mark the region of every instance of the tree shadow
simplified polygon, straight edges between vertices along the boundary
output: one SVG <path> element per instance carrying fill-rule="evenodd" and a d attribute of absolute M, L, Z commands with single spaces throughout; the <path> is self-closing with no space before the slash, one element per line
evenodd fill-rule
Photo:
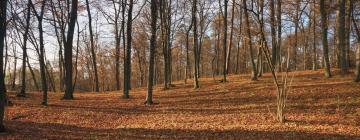
<path fill-rule="evenodd" d="M 203 130 L 181 129 L 163 129 L 141 128 L 123 128 L 111 129 L 89 128 L 81 127 L 70 125 L 51 123 L 36 123 L 32 122 L 10 121 L 5 122 L 8 127 L 9 131 L 7 134 L 0 135 L 0 139 L 359 139 L 360 137 L 348 135 L 316 133 L 314 132 L 288 131 L 266 131 L 237 129 L 221 130 Z"/>

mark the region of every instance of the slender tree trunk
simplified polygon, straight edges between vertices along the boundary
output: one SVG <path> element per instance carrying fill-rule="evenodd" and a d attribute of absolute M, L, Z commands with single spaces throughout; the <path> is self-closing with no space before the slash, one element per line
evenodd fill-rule
<path fill-rule="evenodd" d="M 148 89 L 146 99 L 146 104 L 151 104 L 153 103 L 152 98 L 154 73 L 154 64 L 155 60 L 154 57 L 156 48 L 156 32 L 157 14 L 157 1 L 155 0 L 151 0 L 151 33 L 150 44 L 150 48 L 149 65 L 148 82 Z"/>
<path fill-rule="evenodd" d="M 11 88 L 13 90 L 15 90 L 16 86 L 15 88 L 16 84 L 16 80 L 17 72 L 16 74 L 17 66 L 17 54 L 16 56 L 17 52 L 15 45 L 13 48 L 14 58 L 14 68 L 12 73 L 13 73 Z"/>
<path fill-rule="evenodd" d="M 97 66 L 96 57 L 94 41 L 93 37 L 92 22 L 91 12 L 90 11 L 89 0 L 86 0 L 86 5 L 87 9 L 89 29 L 90 37 L 90 45 L 93 64 L 94 73 L 95 81 L 95 91 L 98 92 L 99 92 L 99 84 L 98 75 Z"/>
<path fill-rule="evenodd" d="M 127 23 L 127 41 L 126 52 L 126 56 L 124 68 L 124 81 L 123 98 L 127 99 L 128 97 L 129 99 L 129 94 L 131 79 L 131 54 L 132 36 L 132 16 L 133 4 L 133 0 L 129 0 L 128 18 Z"/>
<path fill-rule="evenodd" d="M 26 95 L 26 71 L 27 53 L 27 42 L 29 30 L 30 22 L 31 15 L 30 17 L 31 11 L 31 9 L 30 2 L 28 2 L 26 19 L 25 30 L 25 31 L 23 35 L 23 45 L 22 50 L 23 48 L 22 65 L 22 83 L 21 90 L 17 95 L 17 97 L 25 97 Z"/>
<path fill-rule="evenodd" d="M 352 2 L 354 2 L 350 0 L 346 0 L 345 9 L 346 10 L 345 13 L 345 47 L 346 53 L 345 51 L 346 55 L 346 67 L 348 67 L 349 68 L 351 64 L 350 57 L 350 39 L 351 23 L 352 6 Z"/>
<path fill-rule="evenodd" d="M 72 0 L 70 15 L 70 23 L 69 21 L 67 36 L 66 45 L 64 46 L 65 50 L 65 78 L 66 88 L 65 93 L 63 99 L 71 99 L 75 98 L 73 96 L 73 74 L 72 76 L 73 69 L 72 71 L 73 65 L 72 59 L 73 57 L 72 51 L 73 45 L 73 40 L 75 25 L 77 18 L 78 0 Z"/>
<path fill-rule="evenodd" d="M 292 63 L 294 70 L 297 70 L 297 56 L 298 40 L 298 32 L 299 24 L 300 16 L 300 12 L 301 0 L 297 0 L 296 3 L 296 15 L 294 23 L 295 25 L 295 40 L 293 48 L 293 63 Z"/>
<path fill-rule="evenodd" d="M 27 64 L 29 69 L 32 76 L 33 81 L 38 92 L 40 89 L 38 83 L 37 83 L 35 74 L 31 67 L 30 62 L 29 64 L 29 59 L 27 56 L 26 60 L 27 58 Z"/>
<path fill-rule="evenodd" d="M 312 70 L 317 70 L 317 48 L 316 46 L 317 42 L 316 38 L 317 40 L 316 35 L 317 37 L 316 30 L 316 18 L 317 14 L 316 16 L 315 6 L 316 2 L 315 4 L 316 1 L 314 0 L 312 6 L 312 23 L 313 27 L 312 25 L 313 29 L 312 27 L 313 31 L 313 42 L 312 49 L 313 47 L 312 51 L 313 50 L 312 52 L 313 56 L 312 54 L 313 61 Z"/>
<path fill-rule="evenodd" d="M 272 64 L 275 65 L 276 65 L 277 53 L 277 42 L 276 38 L 275 21 L 275 7 L 274 9 L 275 5 L 274 0 L 270 0 L 269 2 L 270 6 L 270 15 L 271 31 L 272 47 Z"/>
<path fill-rule="evenodd" d="M 186 49 L 186 62 L 185 71 L 184 80 L 185 84 L 187 83 L 187 79 L 189 74 L 188 74 L 190 70 L 190 65 L 189 50 L 189 35 L 192 28 L 192 23 L 193 25 L 192 21 L 186 33 L 186 47 L 185 45 Z"/>
<path fill-rule="evenodd" d="M 194 89 L 199 88 L 198 78 L 197 71 L 197 67 L 198 69 L 197 64 L 198 66 L 196 59 L 198 54 L 197 50 L 198 44 L 197 27 L 197 18 L 196 14 L 197 10 L 197 0 L 193 0 L 192 15 L 192 20 L 194 28 L 193 29 L 193 35 L 194 35 L 193 39 L 194 55 L 194 78 L 193 76 L 194 80 Z"/>
<path fill-rule="evenodd" d="M 224 16 L 223 14 L 224 18 L 224 23 L 223 28 L 224 28 L 223 32 L 224 32 L 223 44 L 223 48 L 224 54 L 223 53 L 224 58 L 223 71 L 223 82 L 227 82 L 226 77 L 227 73 L 227 69 L 226 65 L 227 57 L 226 58 L 227 54 L 227 28 L 228 30 L 227 24 L 228 23 L 227 20 L 228 11 L 227 13 L 228 5 L 228 0 L 224 0 L 224 12 L 223 10 Z"/>
<path fill-rule="evenodd" d="M 249 52 L 251 61 L 252 69 L 252 78 L 250 79 L 254 80 L 257 80 L 257 70 L 256 65 L 254 60 L 253 49 L 251 38 L 251 33 L 250 26 L 249 17 L 247 9 L 247 5 L 246 0 L 243 0 L 243 4 L 245 19 L 246 29 L 247 39 L 246 37 L 247 44 L 249 48 Z"/>
<path fill-rule="evenodd" d="M 42 22 L 45 10 L 46 2 L 46 0 L 44 0 L 42 1 L 41 10 L 39 14 L 36 10 L 36 9 L 31 0 L 29 0 L 30 4 L 37 18 L 38 22 L 39 37 L 40 49 L 38 53 L 39 54 L 40 72 L 42 86 L 43 98 L 42 105 L 47 105 L 47 97 L 48 87 L 46 75 L 45 56 L 44 44 L 43 29 L 43 24 Z"/>
<path fill-rule="evenodd" d="M 282 0 L 277 0 L 277 28 L 277 52 L 278 70 L 281 71 L 282 62 L 281 59 L 282 59 L 281 50 L 282 36 L 281 38 L 282 32 L 282 22 L 281 18 L 282 14 L 281 6 L 282 4 Z"/>
<path fill-rule="evenodd" d="M 233 0 L 232 3 L 232 11 L 231 20 L 231 24 L 230 39 L 228 48 L 226 58 L 226 73 L 229 74 L 229 67 L 231 54 L 231 50 L 233 43 L 233 37 L 234 25 L 235 9 L 235 0 Z"/>
<path fill-rule="evenodd" d="M 328 46 L 328 22 L 326 9 L 325 4 L 325 0 L 320 0 L 320 7 L 321 19 L 322 37 L 323 53 L 325 68 L 325 77 L 329 78 L 332 77 L 330 69 L 329 55 Z"/>

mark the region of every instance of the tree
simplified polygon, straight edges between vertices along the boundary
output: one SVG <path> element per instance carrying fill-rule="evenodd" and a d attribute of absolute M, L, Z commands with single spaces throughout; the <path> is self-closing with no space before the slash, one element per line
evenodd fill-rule
<path fill-rule="evenodd" d="M 172 8 L 171 3 L 172 1 L 171 0 L 167 1 L 160 1 L 160 12 L 161 21 L 161 38 L 163 50 L 164 62 L 164 89 L 168 89 L 171 79 L 171 74 L 170 70 L 171 64 L 171 45 L 170 47 L 171 41 L 170 43 L 171 35 L 171 22 L 172 14 L 171 12 Z"/>
<path fill-rule="evenodd" d="M 90 0 L 86 0 L 86 4 L 88 16 L 89 25 L 90 41 L 91 54 L 92 56 L 93 66 L 95 81 L 95 91 L 98 92 L 99 92 L 99 85 L 98 74 L 97 67 L 96 58 L 94 43 L 93 35 L 92 24 L 92 19 L 90 10 L 89 1 Z"/>
<path fill-rule="evenodd" d="M 27 53 L 27 42 L 30 25 L 31 11 L 30 0 L 27 5 L 26 23 L 25 24 L 25 31 L 23 35 L 23 44 L 22 51 L 23 49 L 22 64 L 22 79 L 21 84 L 22 82 L 21 91 L 16 95 L 19 97 L 25 97 L 26 95 L 26 71 Z"/>
<path fill-rule="evenodd" d="M 227 28 L 228 30 L 227 23 L 228 23 L 227 19 L 228 11 L 227 13 L 228 5 L 228 0 L 224 0 L 224 5 L 223 18 L 224 26 L 223 24 L 224 31 L 223 29 L 224 34 L 223 41 L 223 47 L 224 55 L 223 53 L 225 63 L 223 65 L 223 82 L 224 82 L 228 81 L 226 80 L 227 70 L 227 64 L 226 66 L 227 62 L 226 63 L 227 59 L 227 50 L 226 52 L 227 48 Z M 231 42 L 230 43 L 231 45 Z"/>
<path fill-rule="evenodd" d="M 42 103 L 43 105 L 47 105 L 47 94 L 48 86 L 46 77 L 45 60 L 44 44 L 43 29 L 43 23 L 42 23 L 45 10 L 46 0 L 41 1 L 41 9 L 40 13 L 37 12 L 35 7 L 31 0 L 29 0 L 31 6 L 38 21 L 39 39 L 39 45 L 40 47 L 38 51 L 39 57 L 40 69 L 41 81 L 42 85 L 43 99 Z"/>
<path fill-rule="evenodd" d="M 276 5 L 277 11 L 277 18 L 276 16 L 277 20 L 277 54 L 278 68 L 281 72 L 281 64 L 282 66 L 281 57 L 281 51 L 282 35 L 282 17 L 281 19 L 282 14 L 282 10 L 281 8 L 282 4 L 282 0 L 277 0 L 277 7 Z"/>
<path fill-rule="evenodd" d="M 313 37 L 312 54 L 312 70 L 317 70 L 318 66 L 317 65 L 317 38 L 316 29 L 317 23 L 316 16 L 317 16 L 315 8 L 316 0 L 313 0 L 312 6 L 311 9 L 311 13 L 313 13 L 309 15 L 313 16 L 308 18 L 311 18 Z"/>
<path fill-rule="evenodd" d="M 330 68 L 329 55 L 327 33 L 328 35 L 328 25 L 327 14 L 325 4 L 325 0 L 320 0 L 320 7 L 321 19 L 322 37 L 323 53 L 325 68 L 325 77 L 330 78 L 332 76 L 331 73 Z"/>
<path fill-rule="evenodd" d="M 154 75 L 154 65 L 155 59 L 154 59 L 156 43 L 156 34 L 157 12 L 157 0 L 151 0 L 151 32 L 150 45 L 149 64 L 148 82 L 146 101 L 146 104 L 151 104 L 153 103 L 152 98 L 153 87 Z"/>
<path fill-rule="evenodd" d="M 75 25 L 77 18 L 78 0 L 72 0 L 71 6 L 70 17 L 70 21 L 68 25 L 68 29 L 66 43 L 64 51 L 65 57 L 64 56 L 65 62 L 65 80 L 66 88 L 65 93 L 63 99 L 73 99 L 73 83 L 72 85 L 73 75 L 72 77 L 73 72 L 72 68 L 73 68 L 72 58 L 73 56 L 72 52 L 73 44 L 73 40 Z"/>
<path fill-rule="evenodd" d="M 226 72 L 228 75 L 229 71 L 229 67 L 230 61 L 231 50 L 233 43 L 234 26 L 235 8 L 235 0 L 233 0 L 232 3 L 232 13 L 231 18 L 230 37 L 229 45 L 227 49 L 226 62 Z"/>
<path fill-rule="evenodd" d="M 269 0 L 270 8 L 270 23 L 271 31 L 272 47 L 272 64 L 276 65 L 277 61 L 276 58 L 277 60 L 277 42 L 276 38 L 275 21 L 275 7 L 274 9 L 275 5 L 274 0 Z"/>
<path fill-rule="evenodd" d="M 246 44 L 248 45 L 249 49 L 250 59 L 252 67 L 252 75 L 251 79 L 253 80 L 257 80 L 257 70 L 256 65 L 254 60 L 253 49 L 251 38 L 251 33 L 249 17 L 247 5 L 246 0 L 241 1 L 243 2 L 244 13 L 245 17 L 246 33 L 246 39 L 247 43 Z"/>
<path fill-rule="evenodd" d="M 356 34 L 357 44 L 358 42 L 357 46 L 356 59 L 356 67 L 355 72 L 356 76 L 354 81 L 356 82 L 360 82 L 360 31 L 355 19 L 354 14 L 353 14 L 351 18 L 353 23 L 353 26 Z"/>
<path fill-rule="evenodd" d="M 125 38 L 123 32 L 124 32 L 125 16 L 125 0 L 121 0 L 119 1 L 115 0 L 111 0 L 111 2 L 113 9 L 113 13 L 109 14 L 110 13 L 105 10 L 108 7 L 101 7 L 103 6 L 99 5 L 98 9 L 104 16 L 108 23 L 109 24 L 113 25 L 114 29 L 115 45 L 115 74 L 116 90 L 120 90 L 121 86 L 120 73 L 120 56 L 121 51 L 120 47 L 122 38 L 123 40 L 123 46 L 125 49 Z M 122 15 L 121 23 L 119 23 L 120 19 L 120 13 L 122 14 L 121 17 Z M 101 3 L 104 1 L 98 1 Z M 120 36 L 123 35 L 123 37 Z"/>
<path fill-rule="evenodd" d="M 341 72 L 342 74 L 346 74 L 348 71 L 346 59 L 346 55 L 345 42 L 346 38 L 345 33 L 345 10 L 346 0 L 338 0 L 339 7 L 337 23 L 337 31 L 338 43 L 337 45 L 340 52 L 340 60 Z"/>
<path fill-rule="evenodd" d="M 1 1 L 0 2 L 0 132 L 6 132 L 5 127 L 3 123 L 4 118 L 6 94 L 5 83 L 4 79 L 5 79 L 4 65 L 3 58 L 4 58 L 3 54 L 4 54 L 5 43 L 6 31 L 6 19 L 7 13 L 6 15 L 7 4 L 7 0 L 3 0 Z"/>
<path fill-rule="evenodd" d="M 193 41 L 194 57 L 194 78 L 193 76 L 194 80 L 194 89 L 199 88 L 198 77 L 197 73 L 198 69 L 197 65 L 198 61 L 196 61 L 198 53 L 198 44 L 197 27 L 197 18 L 196 14 L 197 8 L 197 0 L 193 0 L 192 14 L 193 30 Z"/>
<path fill-rule="evenodd" d="M 127 35 L 126 40 L 127 38 L 127 44 L 125 54 L 124 72 L 124 83 L 123 94 L 123 98 L 127 99 L 128 97 L 129 99 L 129 94 L 131 78 L 131 57 L 132 33 L 132 16 L 133 4 L 133 0 L 129 0 L 129 4 L 128 2 L 129 7 L 128 12 L 127 29 Z"/>

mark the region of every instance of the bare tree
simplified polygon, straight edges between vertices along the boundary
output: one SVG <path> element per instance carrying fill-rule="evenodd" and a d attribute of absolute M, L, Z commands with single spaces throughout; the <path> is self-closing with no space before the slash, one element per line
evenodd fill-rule
<path fill-rule="evenodd" d="M 42 85 L 43 99 L 42 103 L 43 105 L 47 105 L 47 94 L 48 86 L 46 77 L 45 60 L 44 44 L 43 29 L 43 23 L 42 23 L 45 10 L 46 2 L 46 0 L 41 1 L 41 8 L 40 13 L 38 13 L 33 3 L 32 4 L 32 0 L 29 0 L 31 6 L 38 21 L 39 39 L 39 45 L 40 47 L 38 51 L 39 57 L 40 69 L 41 81 Z"/>
<path fill-rule="evenodd" d="M 4 0 L 0 1 L 0 132 L 5 132 L 6 130 L 3 122 L 4 118 L 5 107 L 6 97 L 5 80 L 4 82 L 5 77 L 4 64 L 3 60 L 4 56 L 5 41 L 6 33 L 6 19 L 7 13 L 6 15 L 7 4 L 7 0 Z"/>
<path fill-rule="evenodd" d="M 224 58 L 223 71 L 223 82 L 227 82 L 226 78 L 227 72 L 227 64 L 226 66 L 227 62 L 226 63 L 227 59 L 227 34 L 228 26 L 227 28 L 228 23 L 227 19 L 228 11 L 227 12 L 228 8 L 228 0 L 224 0 L 224 11 L 222 12 L 223 16 L 223 23 L 224 21 L 223 29 L 224 27 L 223 32 L 224 32 L 223 35 L 224 36 L 223 39 L 223 47 L 224 55 L 223 53 Z M 221 8 L 221 3 L 219 3 L 219 4 Z"/>
<path fill-rule="evenodd" d="M 355 18 L 354 14 L 352 14 L 352 17 L 351 17 L 354 29 L 356 34 L 357 44 L 356 60 L 356 67 L 355 72 L 356 76 L 355 78 L 355 82 L 360 82 L 360 31 L 356 21 Z"/>
<path fill-rule="evenodd" d="M 277 62 L 276 58 L 277 60 L 277 42 L 276 38 L 275 21 L 275 5 L 274 0 L 269 0 L 270 10 L 270 22 L 271 32 L 272 48 L 272 61 L 273 65 L 276 65 Z"/>
<path fill-rule="evenodd" d="M 27 53 L 27 42 L 30 25 L 31 11 L 30 0 L 27 5 L 26 21 L 25 26 L 25 31 L 23 35 L 23 44 L 22 48 L 23 52 L 22 61 L 22 79 L 21 84 L 22 82 L 21 91 L 16 95 L 19 97 L 25 97 L 26 95 L 26 71 Z"/>
<path fill-rule="evenodd" d="M 252 67 L 252 78 L 250 79 L 254 80 L 257 80 L 257 70 L 256 65 L 254 60 L 253 49 L 251 38 L 251 33 L 249 17 L 247 5 L 246 0 L 242 0 L 243 4 L 245 18 L 246 32 L 246 36 L 247 36 L 246 38 L 247 44 L 249 48 L 250 59 Z"/>
<path fill-rule="evenodd" d="M 154 75 L 154 65 L 155 59 L 154 59 L 156 43 L 156 33 L 157 13 L 158 15 L 157 8 L 157 0 L 151 0 L 151 30 L 150 47 L 149 62 L 150 60 L 148 78 L 148 83 L 146 101 L 145 103 L 147 104 L 151 104 L 153 103 L 152 98 L 153 87 Z"/>
<path fill-rule="evenodd" d="M 198 53 L 198 44 L 197 27 L 197 18 L 196 14 L 197 8 L 197 0 L 193 0 L 192 14 L 193 30 L 193 40 L 194 56 L 194 78 L 193 76 L 194 80 L 194 88 L 199 88 L 198 77 L 197 73 L 198 69 L 197 65 L 198 61 L 196 61 Z"/>
<path fill-rule="evenodd" d="M 325 5 L 325 0 L 320 0 L 320 7 L 321 19 L 322 37 L 323 53 L 325 68 L 325 77 L 331 78 L 329 77 L 333 76 L 331 74 L 330 67 L 328 46 L 328 24 L 327 13 Z"/>
<path fill-rule="evenodd" d="M 89 4 L 89 0 L 86 0 L 86 4 L 88 16 L 89 25 L 90 41 L 91 54 L 92 56 L 93 66 L 95 81 L 95 91 L 98 92 L 99 92 L 99 84 L 98 75 L 97 66 L 95 50 L 94 43 L 93 33 L 92 24 L 92 18 Z"/>
<path fill-rule="evenodd" d="M 66 45 L 64 46 L 65 60 L 65 78 L 66 88 L 65 93 L 63 99 L 71 99 L 75 98 L 73 96 L 73 78 L 73 65 L 72 60 L 73 56 L 72 51 L 73 53 L 72 47 L 73 49 L 73 38 L 74 34 L 75 24 L 77 20 L 77 14 L 78 4 L 78 0 L 72 0 L 71 6 L 70 17 L 70 21 L 68 25 L 68 30 L 67 34 Z"/>
<path fill-rule="evenodd" d="M 131 57 L 132 33 L 132 20 L 133 0 L 129 0 L 128 6 L 129 4 L 128 11 L 127 29 L 127 35 L 126 40 L 127 38 L 127 44 L 125 54 L 124 72 L 124 83 L 123 94 L 123 98 L 127 99 L 128 97 L 129 99 L 129 94 L 131 79 Z"/>
<path fill-rule="evenodd" d="M 346 74 L 348 71 L 347 65 L 346 58 L 345 40 L 345 10 L 346 0 L 338 0 L 339 7 L 337 23 L 337 32 L 338 42 L 337 47 L 338 45 L 338 49 L 340 52 L 340 60 L 341 72 L 342 74 Z"/>

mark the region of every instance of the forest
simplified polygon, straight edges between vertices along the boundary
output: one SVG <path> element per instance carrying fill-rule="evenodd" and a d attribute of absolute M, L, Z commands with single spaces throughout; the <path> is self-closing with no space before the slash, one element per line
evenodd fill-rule
<path fill-rule="evenodd" d="M 360 1 L 354 0 L 0 0 L 0 139 L 360 139 Z"/>

